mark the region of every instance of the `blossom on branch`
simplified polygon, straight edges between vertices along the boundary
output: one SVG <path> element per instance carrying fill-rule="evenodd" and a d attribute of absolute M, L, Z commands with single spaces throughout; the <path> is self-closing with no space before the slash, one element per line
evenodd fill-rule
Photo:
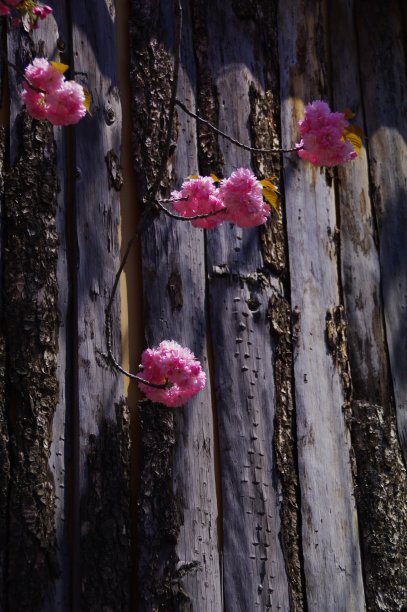
<path fill-rule="evenodd" d="M 347 129 L 349 125 L 344 112 L 331 112 L 330 108 L 326 102 L 320 100 L 316 100 L 305 106 L 305 115 L 303 120 L 299 122 L 299 127 L 302 140 L 296 145 L 298 149 L 298 155 L 303 159 L 309 161 L 314 165 L 321 166 L 334 166 L 343 164 L 356 158 L 357 153 L 351 143 L 347 136 Z"/>
<path fill-rule="evenodd" d="M 54 11 L 50 6 L 37 3 L 35 0 L 0 0 L 0 16 L 3 16 L 12 14 L 13 17 L 11 21 L 12 26 L 15 27 L 23 26 L 25 30 L 29 31 L 38 27 L 38 21 L 39 19 L 43 20 Z"/>
<path fill-rule="evenodd" d="M 171 194 L 174 209 L 183 216 L 187 217 L 204 214 L 213 214 L 225 208 L 219 197 L 219 193 L 215 186 L 214 180 L 210 177 L 204 177 L 198 176 L 185 181 L 182 185 L 180 191 L 173 191 Z M 197 219 L 192 221 L 193 226 L 206 229 L 211 229 L 215 227 L 224 220 L 222 213 L 202 219 Z"/>
<path fill-rule="evenodd" d="M 141 382 L 138 383 L 139 387 L 150 401 L 158 402 L 170 407 L 178 407 L 184 404 L 204 387 L 206 378 L 201 366 L 190 349 L 181 346 L 173 340 L 164 340 L 157 348 L 147 349 L 142 353 L 141 360 L 142 377 L 149 382 L 160 385 L 170 384 L 169 388 L 155 388 Z"/>
<path fill-rule="evenodd" d="M 46 119 L 55 125 L 70 125 L 76 123 L 87 113 L 84 88 L 74 81 L 67 81 L 62 73 L 68 66 L 50 62 L 42 58 L 36 58 L 25 70 L 24 76 L 22 98 L 30 115 L 34 118 L 39 120 Z"/>
<path fill-rule="evenodd" d="M 224 220 L 230 221 L 241 227 L 254 227 L 265 223 L 270 215 L 270 208 L 267 203 L 263 200 L 263 186 L 253 173 L 249 169 L 241 168 L 232 173 L 230 177 L 222 181 L 219 190 L 219 196 L 227 211 L 222 216 Z"/>

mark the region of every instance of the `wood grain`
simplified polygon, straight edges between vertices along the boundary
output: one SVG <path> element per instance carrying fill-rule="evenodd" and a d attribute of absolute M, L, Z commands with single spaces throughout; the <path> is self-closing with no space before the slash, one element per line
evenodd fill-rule
<path fill-rule="evenodd" d="M 121 376 L 108 367 L 102 355 L 105 350 L 104 313 L 119 261 L 118 227 L 120 210 L 117 186 L 110 175 L 106 157 L 113 154 L 119 159 L 120 153 L 121 112 L 117 80 L 114 2 L 84 2 L 71 2 L 73 53 L 73 75 L 90 91 L 92 116 L 87 116 L 75 128 L 74 168 L 75 232 L 77 255 L 76 293 L 78 353 L 75 407 L 77 411 L 75 434 L 77 450 L 76 492 L 77 496 L 74 530 L 80 539 L 75 542 L 74 606 L 94 611 L 109 607 L 124 611 L 130 609 L 130 536 L 129 437 L 126 408 L 122 399 L 123 387 Z M 113 309 L 113 351 L 120 356 L 119 302 L 116 298 Z"/>
<path fill-rule="evenodd" d="M 342 411 L 344 394 L 335 364 L 330 358 L 324 332 L 328 308 L 339 303 L 337 260 L 333 238 L 337 221 L 332 180 L 327 170 L 311 167 L 292 155 L 284 157 L 284 173 L 292 307 L 298 314 L 294 347 L 294 366 L 299 476 L 300 476 L 303 549 L 307 604 L 309 610 L 361 610 L 365 609 L 357 520 L 349 458 L 350 442 Z M 311 3 L 293 0 L 280 6 L 280 32 L 279 37 L 281 88 L 282 143 L 284 147 L 292 146 L 298 138 L 297 121 L 302 117 L 304 105 L 312 100 L 327 97 L 324 38 L 326 23 L 322 2 Z"/>

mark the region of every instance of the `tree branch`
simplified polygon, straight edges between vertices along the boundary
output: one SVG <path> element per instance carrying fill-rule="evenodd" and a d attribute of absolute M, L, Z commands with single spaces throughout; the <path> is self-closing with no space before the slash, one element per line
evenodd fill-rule
<path fill-rule="evenodd" d="M 251 147 L 242 143 L 236 139 L 227 134 L 216 127 L 206 119 L 202 117 L 198 114 L 193 112 L 184 104 L 178 99 L 176 99 L 175 104 L 180 107 L 183 111 L 191 117 L 210 128 L 214 132 L 221 136 L 230 142 L 239 147 L 250 152 L 259 153 L 272 154 L 276 154 L 292 152 L 298 151 L 301 148 L 295 147 L 287 149 L 273 148 L 268 149 L 266 148 L 259 148 Z"/>

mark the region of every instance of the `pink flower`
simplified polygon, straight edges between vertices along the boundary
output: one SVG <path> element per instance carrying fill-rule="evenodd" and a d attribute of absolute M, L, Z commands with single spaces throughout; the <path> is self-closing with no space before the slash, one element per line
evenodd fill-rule
<path fill-rule="evenodd" d="M 74 81 L 64 81 L 59 88 L 48 95 L 48 104 L 49 108 L 47 118 L 53 125 L 68 125 L 76 123 L 86 115 L 85 98 L 83 87 Z"/>
<path fill-rule="evenodd" d="M 141 361 L 142 377 L 152 383 L 159 384 L 172 383 L 168 389 L 158 389 L 147 385 L 139 382 L 139 387 L 151 401 L 158 402 L 170 407 L 177 407 L 184 404 L 204 387 L 206 381 L 206 377 L 199 363 L 190 349 L 180 346 L 177 342 L 165 340 L 157 348 L 147 349 L 142 353 Z"/>
<path fill-rule="evenodd" d="M 8 5 L 15 6 L 21 2 L 21 0 L 7 0 L 7 4 L 4 4 L 4 3 L 0 1 L 0 16 L 6 15 L 10 14 L 10 9 Z"/>
<path fill-rule="evenodd" d="M 86 113 L 84 88 L 74 81 L 66 81 L 62 73 L 45 59 L 37 57 L 25 70 L 25 76 L 31 87 L 27 82 L 23 82 L 22 98 L 31 116 L 36 119 L 46 119 L 55 125 L 68 125 L 77 123 Z"/>
<path fill-rule="evenodd" d="M 215 186 L 212 178 L 199 176 L 198 178 L 185 181 L 182 185 L 181 191 L 174 191 L 170 194 L 174 201 L 173 208 L 184 217 L 193 216 L 203 214 L 209 214 L 223 209 L 224 206 L 219 198 L 218 191 Z M 221 213 L 210 217 L 192 221 L 192 225 L 200 228 L 211 229 L 215 227 L 224 220 Z M 187 200 L 179 201 L 175 201 L 179 198 L 188 198 Z"/>
<path fill-rule="evenodd" d="M 306 106 L 304 119 L 298 123 L 302 140 L 295 146 L 299 148 L 298 155 L 303 159 L 309 161 L 314 165 L 323 166 L 334 166 L 345 163 L 355 158 L 357 154 L 352 145 L 344 135 L 344 130 L 349 124 L 345 117 L 344 113 L 331 111 L 327 103 L 323 101 L 316 100 Z"/>
<path fill-rule="evenodd" d="M 41 120 L 46 119 L 48 115 L 48 106 L 45 93 L 35 91 L 27 86 L 22 93 L 22 99 L 26 106 L 28 112 L 34 119 Z"/>
<path fill-rule="evenodd" d="M 40 89 L 48 93 L 50 93 L 58 89 L 62 84 L 65 76 L 44 58 L 36 58 L 25 70 L 25 76 L 34 88 Z M 29 86 L 25 81 L 22 86 L 28 90 Z"/>
<path fill-rule="evenodd" d="M 270 214 L 270 208 L 263 199 L 262 192 L 262 186 L 253 173 L 248 169 L 240 168 L 232 173 L 229 179 L 222 181 L 220 186 L 219 193 L 221 199 L 226 209 L 225 213 L 222 213 L 222 220 L 232 221 L 237 225 L 241 227 L 251 227 L 263 224 L 266 222 Z"/>
<path fill-rule="evenodd" d="M 47 5 L 43 5 L 35 7 L 32 10 L 33 14 L 43 20 L 44 19 L 50 14 L 53 12 L 53 9 Z"/>

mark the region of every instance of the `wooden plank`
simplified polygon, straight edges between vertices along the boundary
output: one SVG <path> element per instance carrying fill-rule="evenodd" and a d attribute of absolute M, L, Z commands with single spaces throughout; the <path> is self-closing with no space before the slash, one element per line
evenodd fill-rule
<path fill-rule="evenodd" d="M 388 359 L 385 344 L 381 298 L 379 257 L 376 242 L 375 221 L 370 198 L 367 150 L 363 147 L 361 154 L 355 161 L 338 168 L 338 185 L 340 232 L 338 239 L 340 246 L 341 269 L 343 290 L 349 328 L 349 345 L 352 373 L 353 398 L 388 405 L 389 400 L 388 391 Z M 363 127 L 363 113 L 357 56 L 358 57 L 355 25 L 353 17 L 354 2 L 341 1 L 336 3 L 330 10 L 330 41 L 332 57 L 332 83 L 333 105 L 335 109 L 351 108 L 356 116 L 352 121 Z M 348 44 L 343 48 L 344 37 L 348 39 Z M 342 47 L 342 55 L 338 54 Z"/>
<path fill-rule="evenodd" d="M 211 384 L 209 378 L 206 387 L 184 407 L 174 412 L 174 423 L 168 425 L 175 436 L 172 471 L 173 477 L 173 498 L 164 500 L 170 509 L 176 500 L 181 513 L 179 530 L 172 545 L 160 539 L 153 547 L 149 541 L 140 541 L 139 587 L 141 594 L 141 609 L 150 610 L 146 592 L 149 586 L 144 579 L 149 570 L 147 559 L 157 559 L 156 579 L 170 576 L 176 581 L 190 564 L 199 563 L 198 571 L 185 572 L 185 588 L 191 603 L 184 603 L 185 608 L 204 612 L 221 610 L 221 591 L 217 527 L 217 501 L 214 468 L 214 426 L 211 405 Z M 147 345 L 152 347 L 165 339 L 172 339 L 192 349 L 207 371 L 207 325 L 205 309 L 205 268 L 203 231 L 161 215 L 141 235 L 145 332 Z M 174 15 L 171 4 L 144 2 L 132 3 L 130 28 L 132 44 L 133 107 L 135 170 L 140 177 L 140 196 L 153 183 L 161 160 L 169 96 L 168 75 L 172 69 L 171 55 L 166 51 L 173 45 Z M 173 137 L 178 145 L 163 177 L 161 195 L 169 196 L 170 190 L 179 187 L 184 178 L 197 171 L 195 123 L 179 113 L 177 134 Z M 184 32 L 182 40 L 182 63 L 178 83 L 178 96 L 194 107 L 194 61 L 190 35 L 188 6 L 184 2 Z M 143 529 L 147 527 L 148 515 L 146 509 L 152 504 L 161 507 L 160 497 L 166 490 L 155 487 L 157 497 L 141 498 L 139 502 Z M 161 425 L 145 415 L 144 420 L 143 444 L 147 455 L 146 440 L 166 424 L 165 416 Z M 141 493 L 151 488 L 151 474 L 142 472 Z M 181 573 L 177 574 L 174 559 L 178 559 Z M 160 469 L 156 474 L 156 484 L 162 473 Z M 150 531 L 156 519 L 151 516 Z M 173 601 L 171 609 L 180 610 Z M 160 409 L 147 406 L 146 411 Z"/>
<path fill-rule="evenodd" d="M 90 92 L 92 99 L 92 116 L 82 120 L 75 129 L 75 224 L 77 256 L 76 306 L 77 310 L 77 384 L 73 398 L 77 418 L 75 435 L 77 444 L 76 499 L 74 511 L 74 608 L 92 610 L 111 609 L 130 610 L 130 497 L 129 474 L 130 467 L 128 415 L 122 396 L 123 390 L 122 379 L 107 366 L 101 355 L 106 346 L 104 313 L 119 261 L 118 225 L 119 221 L 119 187 L 109 174 L 107 155 L 120 158 L 121 111 L 117 81 L 115 24 L 115 6 L 111 1 L 82 3 L 74 0 L 71 4 L 73 52 L 73 74 Z M 119 306 L 117 298 L 113 310 L 113 351 L 120 356 L 120 327 Z"/>
<path fill-rule="evenodd" d="M 375 223 L 370 196 L 367 151 L 363 148 L 361 155 L 357 160 L 338 169 L 338 194 L 340 210 L 340 232 L 339 236 L 343 290 L 348 323 L 349 359 L 353 391 L 351 430 L 352 444 L 356 462 L 356 496 L 363 554 L 366 600 L 368 609 L 401 609 L 406 598 L 406 561 L 407 557 L 406 516 L 407 483 L 403 457 L 397 437 L 396 417 L 390 391 L 391 385 L 381 297 L 380 270 Z M 349 107 L 356 113 L 355 121 L 363 127 L 362 94 L 359 75 L 358 49 L 354 19 L 354 3 L 346 0 L 332 4 L 330 11 L 330 39 L 332 63 L 333 106 L 337 109 Z M 345 37 L 348 44 L 342 45 Z"/>
<path fill-rule="evenodd" d="M 333 239 L 336 223 L 335 201 L 332 180 L 328 171 L 310 167 L 293 155 L 285 155 L 284 160 L 284 173 L 292 305 L 297 313 L 296 338 L 294 346 L 294 365 L 298 455 L 301 495 L 303 549 L 307 604 L 309 610 L 361 610 L 365 608 L 357 523 L 349 458 L 350 444 L 342 410 L 345 398 L 339 375 L 329 353 L 325 338 L 325 322 L 329 308 L 339 303 L 336 253 Z M 326 24 L 321 2 L 310 3 L 299 0 L 292 0 L 281 5 L 279 42 L 280 54 L 282 138 L 284 147 L 291 147 L 299 139 L 297 121 L 302 117 L 304 104 L 313 99 L 326 96 L 327 84 L 324 68 Z"/>
<path fill-rule="evenodd" d="M 225 224 L 207 234 L 207 259 L 216 398 L 218 416 L 223 505 L 223 557 L 224 599 L 227 609 L 239 611 L 274 609 L 289 610 L 291 602 L 287 565 L 280 535 L 283 530 L 280 517 L 280 486 L 273 445 L 276 392 L 274 384 L 273 353 L 268 322 L 269 302 L 279 282 L 264 265 L 259 228 L 242 229 L 230 224 Z M 209 101 L 218 111 L 217 119 L 219 128 L 250 145 L 251 91 L 256 91 L 258 96 L 264 95 L 264 76 L 265 48 L 262 34 L 263 24 L 255 21 L 252 14 L 226 3 L 217 3 L 206 11 L 207 46 L 206 53 L 214 101 Z M 222 175 L 227 176 L 238 167 L 251 167 L 251 155 L 219 137 L 220 157 L 224 162 Z M 203 98 L 200 103 L 206 111 L 209 102 Z M 205 151 L 202 147 L 201 157 L 205 159 Z M 217 149 L 211 148 L 212 157 Z"/>
<path fill-rule="evenodd" d="M 407 268 L 403 254 L 407 224 L 406 199 L 407 182 L 406 175 L 406 138 L 407 130 L 404 105 L 405 93 L 407 87 L 405 55 L 402 43 L 402 17 L 398 3 L 390 2 L 384 12 L 364 0 L 356 6 L 357 28 L 360 43 L 361 77 L 366 126 L 369 136 L 368 144 L 370 179 L 370 186 L 377 222 L 380 251 L 381 277 L 387 339 L 392 380 L 397 413 L 398 430 L 405 460 L 407 460 L 407 382 L 405 374 L 407 360 L 406 319 L 405 314 L 407 295 Z M 375 44 L 372 48 L 373 40 L 381 40 L 380 49 Z"/>

